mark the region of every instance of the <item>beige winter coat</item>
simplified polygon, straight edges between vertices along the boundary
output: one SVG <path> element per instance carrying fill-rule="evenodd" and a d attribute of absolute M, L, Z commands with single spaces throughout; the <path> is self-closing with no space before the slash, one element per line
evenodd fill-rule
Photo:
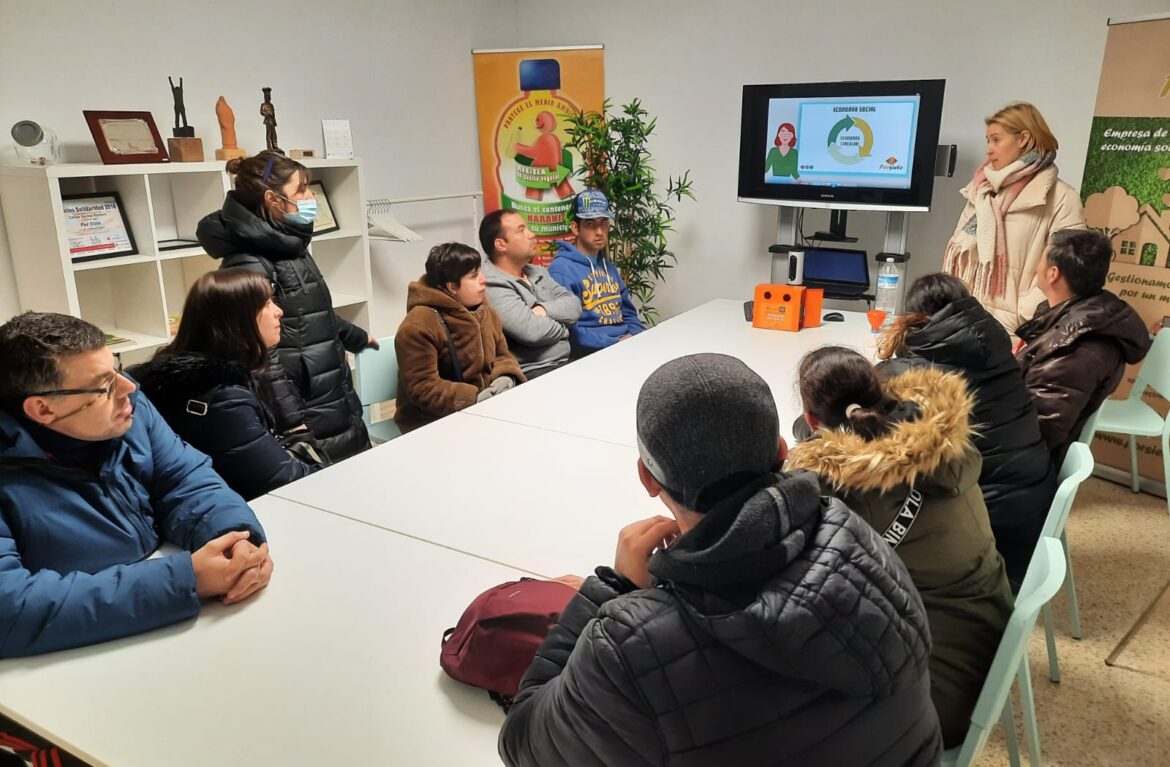
<path fill-rule="evenodd" d="M 1058 178 L 1058 168 L 1052 165 L 1037 173 L 1019 194 L 1005 214 L 1006 240 L 1009 268 L 1005 294 L 996 298 L 976 295 L 987 310 L 1013 335 L 1018 325 L 1032 318 L 1037 307 L 1044 297 L 1036 285 L 1036 269 L 1052 232 L 1065 228 L 1085 229 L 1082 206 L 1078 191 Z M 960 191 L 967 201 L 956 227 L 955 235 L 975 213 L 973 181 Z M 979 259 L 974 242 L 963 256 L 969 264 Z"/>

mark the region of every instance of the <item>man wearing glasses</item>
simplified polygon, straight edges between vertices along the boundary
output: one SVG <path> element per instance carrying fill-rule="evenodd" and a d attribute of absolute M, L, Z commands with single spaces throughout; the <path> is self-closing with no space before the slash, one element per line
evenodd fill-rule
<path fill-rule="evenodd" d="M 267 584 L 273 568 L 263 530 L 245 502 L 225 485 L 206 457 L 180 440 L 122 371 L 98 327 L 67 315 L 27 312 L 0 326 L 0 658 L 38 654 L 128 636 L 196 616 L 204 598 L 220 598 L 226 605 L 246 599 Z M 178 545 L 184 552 L 150 558 L 163 541 Z"/>

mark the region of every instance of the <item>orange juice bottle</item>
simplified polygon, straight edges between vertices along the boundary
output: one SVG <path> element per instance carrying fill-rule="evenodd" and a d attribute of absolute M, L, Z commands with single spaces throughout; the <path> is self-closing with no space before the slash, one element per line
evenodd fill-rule
<path fill-rule="evenodd" d="M 519 96 L 502 111 L 495 135 L 496 175 L 501 193 L 500 208 L 520 213 L 541 242 L 541 253 L 536 263 L 548 263 L 556 240 L 569 234 L 568 216 L 576 190 L 571 179 L 574 166 L 574 153 L 567 148 L 566 116 L 580 111 L 579 107 L 558 92 L 561 86 L 559 61 L 553 59 L 524 59 L 519 64 Z"/>

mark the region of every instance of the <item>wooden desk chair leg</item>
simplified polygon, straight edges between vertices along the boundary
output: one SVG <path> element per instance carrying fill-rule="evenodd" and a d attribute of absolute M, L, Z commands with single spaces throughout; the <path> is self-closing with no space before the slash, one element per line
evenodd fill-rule
<path fill-rule="evenodd" d="M 1159 602 L 1170 588 L 1170 579 L 1162 588 L 1141 614 L 1133 625 L 1105 660 L 1105 664 L 1109 666 L 1115 665 L 1116 659 L 1140 629 L 1148 620 Z"/>

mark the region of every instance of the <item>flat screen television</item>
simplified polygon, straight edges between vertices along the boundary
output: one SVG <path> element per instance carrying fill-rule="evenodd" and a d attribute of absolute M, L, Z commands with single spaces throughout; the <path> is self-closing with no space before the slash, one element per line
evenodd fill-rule
<path fill-rule="evenodd" d="M 739 201 L 816 208 L 926 211 L 930 208 L 943 101 L 945 79 L 905 81 L 808 83 L 743 86 L 738 197 Z"/>

